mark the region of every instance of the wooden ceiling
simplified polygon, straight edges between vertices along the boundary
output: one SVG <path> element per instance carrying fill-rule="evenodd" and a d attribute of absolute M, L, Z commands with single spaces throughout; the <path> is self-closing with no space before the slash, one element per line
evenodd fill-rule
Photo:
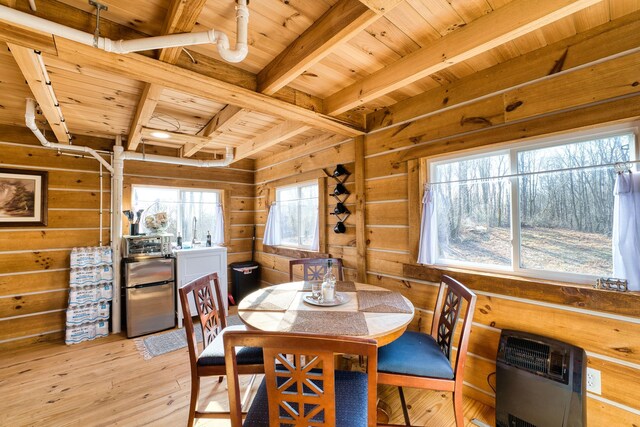
<path fill-rule="evenodd" d="M 24 126 L 24 98 L 36 95 L 24 81 L 30 77 L 8 49 L 8 43 L 40 50 L 71 134 L 112 138 L 122 134 L 131 149 L 140 149 L 140 143 L 180 148 L 181 155 L 191 156 L 200 151 L 215 152 L 232 145 L 240 157 L 261 158 L 324 135 L 339 134 L 353 136 L 366 131 L 366 115 L 412 97 L 639 10 L 638 0 L 252 0 L 249 5 L 249 54 L 241 64 L 224 63 L 212 44 L 118 56 L 0 22 L 0 124 Z M 235 0 L 102 0 L 109 9 L 101 14 L 101 35 L 114 39 L 127 39 L 187 31 L 224 30 L 235 44 Z M 95 23 L 94 8 L 85 0 L 36 0 L 37 12 L 30 11 L 27 0 L 0 0 L 1 4 L 93 34 Z M 154 129 L 170 131 L 172 139 L 156 140 L 149 133 Z"/>

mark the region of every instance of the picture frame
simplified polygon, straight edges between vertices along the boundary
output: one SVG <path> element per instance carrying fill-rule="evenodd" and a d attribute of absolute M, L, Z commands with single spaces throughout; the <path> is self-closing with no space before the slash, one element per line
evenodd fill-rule
<path fill-rule="evenodd" d="M 0 168 L 0 227 L 46 226 L 48 221 L 47 208 L 48 172 L 23 169 Z"/>

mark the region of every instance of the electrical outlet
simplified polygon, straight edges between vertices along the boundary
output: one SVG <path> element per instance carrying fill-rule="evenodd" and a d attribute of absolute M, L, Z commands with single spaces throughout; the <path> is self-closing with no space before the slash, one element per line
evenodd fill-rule
<path fill-rule="evenodd" d="M 591 368 L 587 368 L 587 379 L 586 377 L 587 385 L 587 392 L 595 393 L 596 394 L 601 395 L 601 371 Z"/>

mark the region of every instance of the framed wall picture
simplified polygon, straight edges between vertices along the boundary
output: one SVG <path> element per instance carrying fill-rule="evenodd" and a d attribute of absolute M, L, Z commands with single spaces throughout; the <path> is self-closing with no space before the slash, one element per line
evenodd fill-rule
<path fill-rule="evenodd" d="M 48 172 L 19 169 L 0 168 L 0 227 L 43 226 L 47 226 L 47 188 Z"/>

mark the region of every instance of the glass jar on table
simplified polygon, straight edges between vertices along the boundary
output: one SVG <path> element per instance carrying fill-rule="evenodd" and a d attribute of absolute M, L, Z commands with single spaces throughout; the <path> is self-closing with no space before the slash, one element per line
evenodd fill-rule
<path fill-rule="evenodd" d="M 333 272 L 332 264 L 332 260 L 327 260 L 327 268 L 321 286 L 321 297 L 323 302 L 330 302 L 334 301 L 335 297 L 335 292 L 336 278 Z"/>

